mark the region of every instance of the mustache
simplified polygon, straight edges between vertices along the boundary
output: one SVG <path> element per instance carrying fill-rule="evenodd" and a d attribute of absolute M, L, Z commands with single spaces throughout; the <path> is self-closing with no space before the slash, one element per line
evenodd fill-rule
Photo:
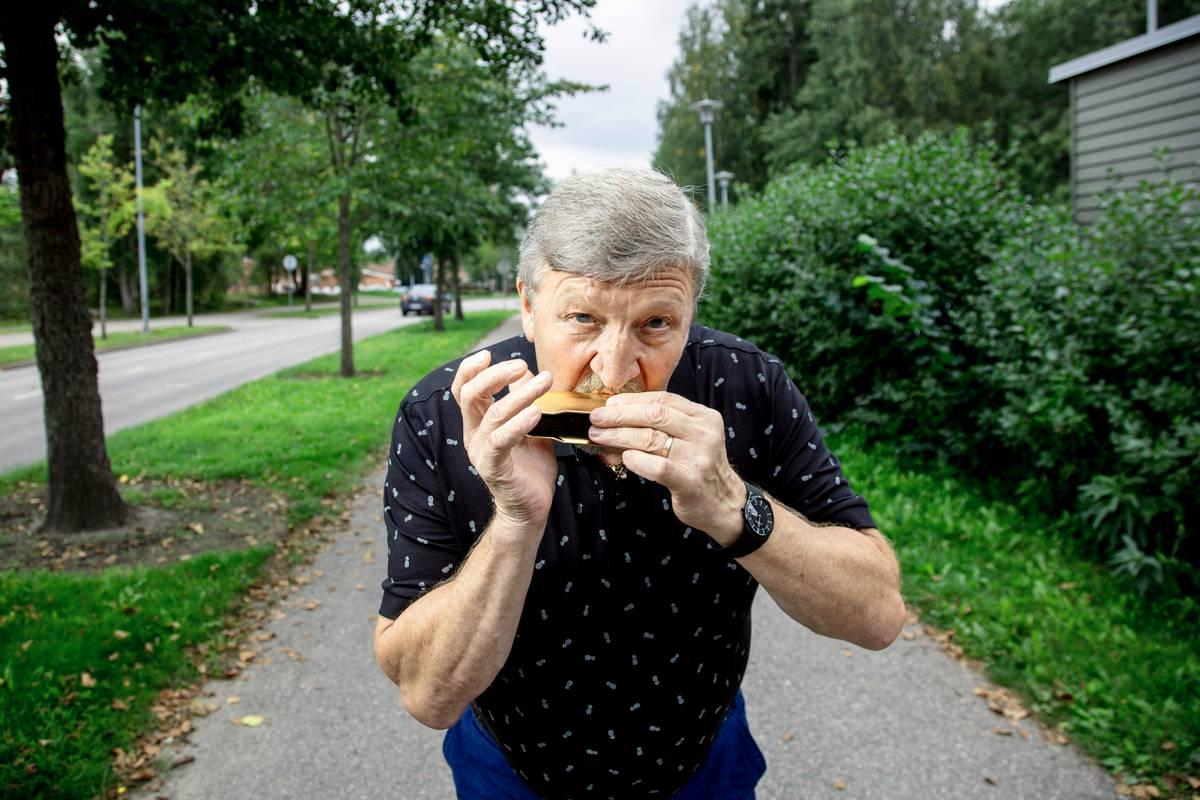
<path fill-rule="evenodd" d="M 633 379 L 616 389 L 607 386 L 603 380 L 593 372 L 589 372 L 577 382 L 574 391 L 587 393 L 614 394 L 643 392 L 645 388 L 643 382 L 638 378 Z"/>

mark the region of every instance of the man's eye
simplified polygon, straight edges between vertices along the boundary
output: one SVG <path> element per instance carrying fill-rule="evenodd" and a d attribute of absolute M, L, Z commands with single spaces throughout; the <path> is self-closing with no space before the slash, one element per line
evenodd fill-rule
<path fill-rule="evenodd" d="M 595 321 L 590 314 L 580 313 L 572 314 L 572 319 L 579 324 L 590 324 Z"/>
<path fill-rule="evenodd" d="M 667 318 L 657 317 L 647 321 L 646 326 L 652 329 L 659 330 L 669 327 L 669 321 Z"/>

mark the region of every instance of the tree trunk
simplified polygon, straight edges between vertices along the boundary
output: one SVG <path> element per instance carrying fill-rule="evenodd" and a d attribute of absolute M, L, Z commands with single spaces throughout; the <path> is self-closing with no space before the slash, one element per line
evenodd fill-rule
<path fill-rule="evenodd" d="M 99 315 L 102 339 L 107 339 L 106 316 L 106 309 L 107 299 L 106 295 L 107 273 L 107 269 L 99 269 Z"/>
<path fill-rule="evenodd" d="M 118 526 L 128 518 L 130 512 L 119 495 L 106 449 L 90 317 L 85 301 L 79 237 L 67 171 L 62 101 L 58 77 L 57 13 L 44 5 L 0 3 L 0 35 L 4 40 L 10 107 L 10 142 L 20 182 L 20 198 L 30 280 L 30 309 L 43 392 L 47 450 L 48 492 L 44 530 L 73 531 Z"/>
<path fill-rule="evenodd" d="M 193 327 L 193 293 L 192 270 L 192 254 L 188 250 L 185 255 L 185 282 L 187 327 Z"/>
<path fill-rule="evenodd" d="M 344 192 L 339 195 L 338 228 L 338 265 L 340 292 L 341 338 L 341 377 L 353 377 L 355 373 L 353 354 L 352 325 L 351 327 L 352 311 L 351 305 L 352 285 L 350 245 L 350 196 L 348 192 Z"/>
<path fill-rule="evenodd" d="M 304 288 L 305 294 L 305 311 L 312 311 L 311 292 L 312 271 L 314 258 L 314 243 L 310 241 L 308 244 L 308 255 L 304 278 L 305 284 Z"/>
<path fill-rule="evenodd" d="M 433 314 L 433 329 L 436 331 L 445 331 L 442 306 L 444 275 L 444 265 L 446 261 L 444 257 L 439 255 L 436 259 L 434 265 L 434 280 L 435 290 Z"/>
<path fill-rule="evenodd" d="M 118 262 L 116 274 L 122 311 L 125 316 L 132 317 L 137 313 L 137 305 L 138 299 L 135 295 L 132 284 L 132 279 L 123 259 Z M 127 245 L 124 249 L 128 251 Z M 126 237 L 126 244 L 129 238 Z"/>
<path fill-rule="evenodd" d="M 455 319 L 460 321 L 464 320 L 464 316 L 462 308 L 462 296 L 460 274 L 460 265 L 457 255 L 451 257 L 451 277 L 453 289 L 455 312 Z"/>

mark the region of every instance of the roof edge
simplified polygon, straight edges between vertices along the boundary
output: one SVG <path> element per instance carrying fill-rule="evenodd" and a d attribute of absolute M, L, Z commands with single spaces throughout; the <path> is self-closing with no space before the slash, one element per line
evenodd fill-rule
<path fill-rule="evenodd" d="M 1200 15 L 1196 15 L 1109 47 L 1051 67 L 1049 71 L 1048 83 L 1053 84 L 1078 76 L 1159 48 L 1172 43 L 1200 34 Z"/>

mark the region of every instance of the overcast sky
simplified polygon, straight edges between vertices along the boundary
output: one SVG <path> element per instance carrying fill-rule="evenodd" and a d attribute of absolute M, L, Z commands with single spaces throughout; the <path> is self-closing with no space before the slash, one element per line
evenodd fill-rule
<path fill-rule="evenodd" d="M 537 126 L 530 133 L 551 178 L 558 181 L 577 171 L 613 166 L 648 166 L 656 144 L 656 101 L 668 98 L 666 74 L 676 56 L 678 35 L 689 0 L 599 0 L 591 18 L 596 25 L 610 35 L 603 45 L 582 38 L 587 25 L 576 17 L 543 31 L 546 42 L 544 69 L 550 78 L 610 85 L 607 92 L 590 93 L 559 101 L 557 117 L 564 127 L 552 129 Z"/>

